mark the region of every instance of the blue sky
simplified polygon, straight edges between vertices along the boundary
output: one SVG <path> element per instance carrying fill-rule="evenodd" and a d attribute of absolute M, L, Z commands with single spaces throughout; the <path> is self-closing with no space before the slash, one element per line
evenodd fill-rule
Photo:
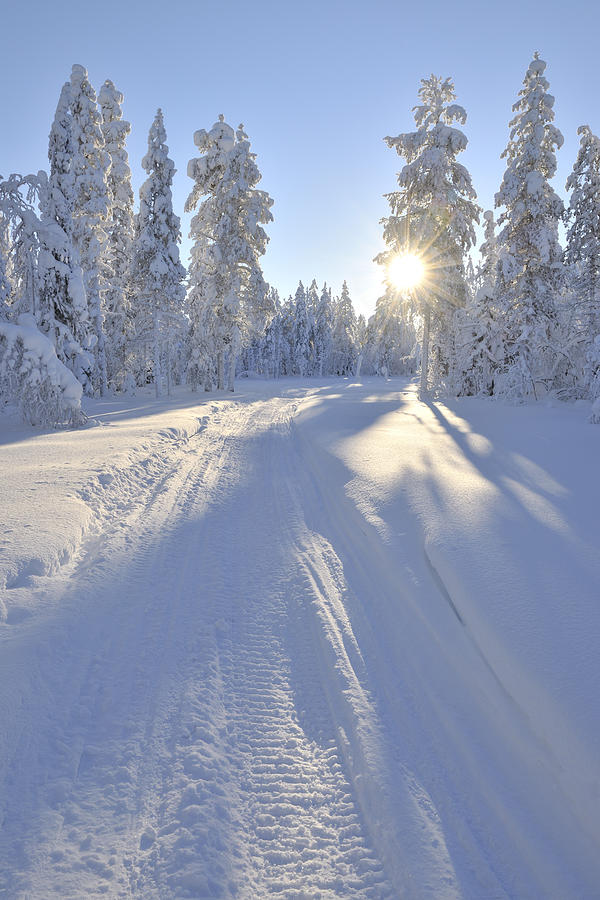
<path fill-rule="evenodd" d="M 432 73 L 454 78 L 458 100 L 466 109 L 469 147 L 460 160 L 469 168 L 482 206 L 491 206 L 505 166 L 499 155 L 507 144 L 510 112 L 534 49 L 549 63 L 546 73 L 556 100 L 556 123 L 565 136 L 555 187 L 562 194 L 578 148 L 577 126 L 584 123 L 600 133 L 600 68 L 597 62 L 600 15 L 596 3 L 472 2 L 334 2 L 326 0 L 243 2 L 113 2 L 86 4 L 59 1 L 5 5 L 2 15 L 3 47 L 0 56 L 1 121 L 0 174 L 35 171 L 46 166 L 47 136 L 61 87 L 75 62 L 85 65 L 96 90 L 109 77 L 125 95 L 124 114 L 133 125 L 128 147 L 136 192 L 143 178 L 140 162 L 146 147 L 147 133 L 158 105 L 163 109 L 171 154 L 178 170 L 174 186 L 174 205 L 182 219 L 184 260 L 189 246 L 183 205 L 191 184 L 185 173 L 188 159 L 195 155 L 193 131 L 211 126 L 221 111 L 232 126 L 244 122 L 264 178 L 261 185 L 274 199 L 274 223 L 269 229 L 271 240 L 263 264 L 265 275 L 285 296 L 294 290 L 299 278 L 331 283 L 337 294 L 345 277 L 357 308 L 369 314 L 379 293 L 380 275 L 371 258 L 382 248 L 380 219 L 388 209 L 382 194 L 393 189 L 400 160 L 381 138 L 410 130 L 420 79 Z"/>

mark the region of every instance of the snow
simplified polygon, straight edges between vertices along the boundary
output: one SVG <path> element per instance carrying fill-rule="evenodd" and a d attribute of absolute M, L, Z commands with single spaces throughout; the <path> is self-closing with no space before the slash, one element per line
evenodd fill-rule
<path fill-rule="evenodd" d="M 240 382 L 236 396 L 216 393 L 85 401 L 91 424 L 74 432 L 43 433 L 0 418 L 0 505 L 9 524 L 0 544 L 0 822 L 0 893 L 12 897 L 191 897 L 456 898 L 593 897 L 599 884 L 600 688 L 596 639 L 600 626 L 599 432 L 582 406 L 511 405 L 469 398 L 444 404 L 418 402 L 415 386 L 405 379 L 291 379 Z"/>
<path fill-rule="evenodd" d="M 209 137 L 218 147 L 221 152 L 226 153 L 230 152 L 233 148 L 235 143 L 235 133 L 232 127 L 227 124 L 222 117 L 214 124 L 209 133 Z"/>
<path fill-rule="evenodd" d="M 16 324 L 0 321 L 0 340 L 5 345 L 0 360 L 0 379 L 7 399 L 19 405 L 26 419 L 34 423 L 53 424 L 63 421 L 78 423 L 81 417 L 82 386 L 72 373 L 57 358 L 54 347 L 48 338 L 38 330 L 34 317 L 23 312 L 18 318 Z"/>

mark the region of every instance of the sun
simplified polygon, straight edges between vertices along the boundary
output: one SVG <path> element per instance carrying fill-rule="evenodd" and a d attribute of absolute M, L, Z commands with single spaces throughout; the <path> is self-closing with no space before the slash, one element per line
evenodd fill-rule
<path fill-rule="evenodd" d="M 388 278 L 391 284 L 398 290 L 407 290 L 418 286 L 424 277 L 425 269 L 422 261 L 416 254 L 406 253 L 401 255 L 394 257 L 388 266 Z"/>

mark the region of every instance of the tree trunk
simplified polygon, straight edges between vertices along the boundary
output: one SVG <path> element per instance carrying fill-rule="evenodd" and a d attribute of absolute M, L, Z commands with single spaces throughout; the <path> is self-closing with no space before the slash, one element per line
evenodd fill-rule
<path fill-rule="evenodd" d="M 360 352 L 357 359 L 356 369 L 355 373 L 355 377 L 358 378 L 360 377 L 361 370 L 363 359 L 363 354 L 364 353 Z"/>
<path fill-rule="evenodd" d="M 430 325 L 430 319 L 431 313 L 428 303 L 425 308 L 423 337 L 421 363 L 421 378 L 419 394 L 421 399 L 426 399 L 428 395 L 428 369 L 429 347 Z"/>
<path fill-rule="evenodd" d="M 217 373 L 218 385 L 217 383 L 218 390 L 224 390 L 225 385 L 224 364 L 224 351 L 220 350 L 218 354 L 217 361 Z"/>

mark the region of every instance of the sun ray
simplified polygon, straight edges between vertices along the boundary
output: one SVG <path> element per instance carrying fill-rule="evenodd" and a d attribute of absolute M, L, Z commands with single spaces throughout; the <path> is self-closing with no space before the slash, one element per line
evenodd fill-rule
<path fill-rule="evenodd" d="M 420 257 L 415 254 L 409 253 L 404 253 L 393 258 L 388 266 L 388 278 L 391 284 L 400 291 L 415 288 L 421 283 L 425 275 L 425 267 Z"/>

